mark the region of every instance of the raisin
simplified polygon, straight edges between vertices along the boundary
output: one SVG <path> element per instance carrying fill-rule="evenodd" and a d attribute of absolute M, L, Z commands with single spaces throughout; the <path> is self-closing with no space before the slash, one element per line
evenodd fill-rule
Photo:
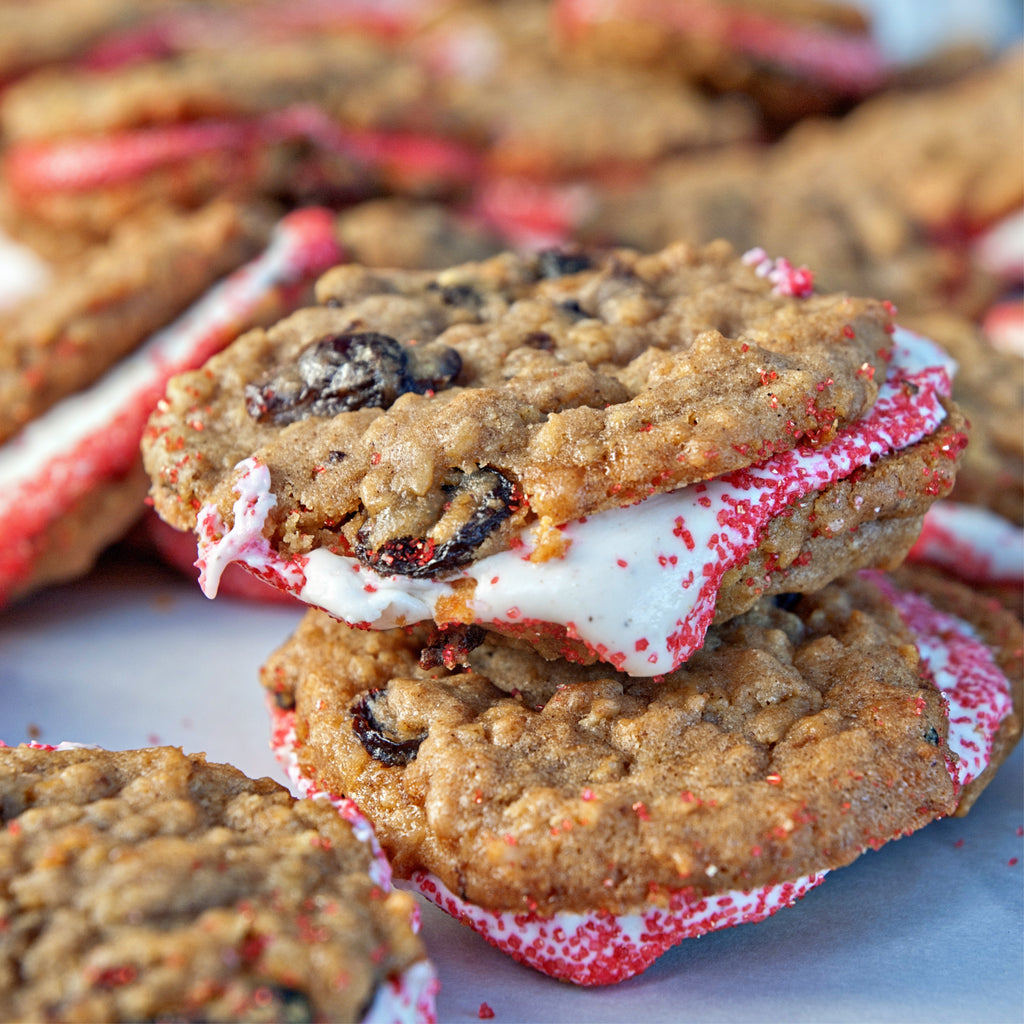
<path fill-rule="evenodd" d="M 472 308 L 478 308 L 482 302 L 481 294 L 471 285 L 465 284 L 442 285 L 436 282 L 432 282 L 428 287 L 431 291 L 439 291 L 442 302 L 449 306 Z"/>
<path fill-rule="evenodd" d="M 373 526 L 370 522 L 364 523 L 357 533 L 356 557 L 365 564 L 384 574 L 395 574 L 416 578 L 428 578 L 457 569 L 471 562 L 477 549 L 495 529 L 521 507 L 522 501 L 511 481 L 495 468 L 488 467 L 462 476 L 458 483 L 445 488 L 449 498 L 440 517 L 426 536 L 389 538 L 375 545 L 371 541 Z"/>
<path fill-rule="evenodd" d="M 428 669 L 443 666 L 450 671 L 458 665 L 464 665 L 468 654 L 483 643 L 486 636 L 485 630 L 477 624 L 455 624 L 445 626 L 434 631 L 427 646 L 422 649 L 419 662 L 421 668 Z"/>
<path fill-rule="evenodd" d="M 400 739 L 389 733 L 376 715 L 376 706 L 383 690 L 375 689 L 366 692 L 352 705 L 351 712 L 353 729 L 367 753 L 376 760 L 389 767 L 404 767 L 415 759 L 420 745 L 426 737 L 426 732 L 408 739 Z"/>
<path fill-rule="evenodd" d="M 928 730 L 924 734 L 925 741 L 934 746 L 938 746 L 940 743 L 940 738 L 938 733 L 934 726 L 930 726 Z"/>
<path fill-rule="evenodd" d="M 354 332 L 324 336 L 302 351 L 294 366 L 263 384 L 248 384 L 245 390 L 247 412 L 260 423 L 269 420 L 283 426 L 311 416 L 331 416 L 364 408 L 388 408 L 401 394 L 412 392 L 423 394 L 448 386 L 461 370 L 461 359 L 456 351 L 445 346 L 428 346 L 422 349 L 407 348 L 390 336 L 374 332 Z"/>
<path fill-rule="evenodd" d="M 578 273 L 590 269 L 592 265 L 591 259 L 583 253 L 550 249 L 546 249 L 539 252 L 537 258 L 537 268 L 539 276 L 545 278 L 555 278 Z"/>

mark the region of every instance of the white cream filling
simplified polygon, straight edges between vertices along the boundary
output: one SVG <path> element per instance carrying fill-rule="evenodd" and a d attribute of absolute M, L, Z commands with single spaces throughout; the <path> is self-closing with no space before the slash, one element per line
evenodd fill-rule
<path fill-rule="evenodd" d="M 361 1024 L 425 1024 L 436 1019 L 434 1002 L 440 986 L 435 969 L 429 961 L 422 960 L 407 968 L 397 979 L 381 984 L 369 1009 L 363 1019 Z"/>
<path fill-rule="evenodd" d="M 40 294 L 53 275 L 52 268 L 33 251 L 0 233 L 0 311 L 12 309 L 27 298 Z"/>
<path fill-rule="evenodd" d="M 288 559 L 276 553 L 262 534 L 266 517 L 275 502 L 267 467 L 254 458 L 238 463 L 233 526 L 226 531 L 213 505 L 201 510 L 197 526 L 202 586 L 209 597 L 215 595 L 220 572 L 233 560 L 349 624 L 384 629 L 433 618 L 440 601 L 454 598 L 458 581 L 475 581 L 468 606 L 477 622 L 505 625 L 556 623 L 618 668 L 632 675 L 657 675 L 673 670 L 699 647 L 713 615 L 720 577 L 755 547 L 769 520 L 793 501 L 843 477 L 877 457 L 915 442 L 933 431 L 946 416 L 938 397 L 948 394 L 952 362 L 931 342 L 898 328 L 891 369 L 870 414 L 820 449 L 798 448 L 773 457 L 764 464 L 566 524 L 562 530 L 569 547 L 563 556 L 536 563 L 528 559 L 535 545 L 529 530 L 518 547 L 484 558 L 446 580 L 385 576 L 351 558 L 322 549 Z"/>

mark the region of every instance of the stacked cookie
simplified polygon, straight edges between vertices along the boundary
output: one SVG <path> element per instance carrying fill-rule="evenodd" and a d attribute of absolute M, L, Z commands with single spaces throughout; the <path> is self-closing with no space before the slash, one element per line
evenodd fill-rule
<path fill-rule="evenodd" d="M 314 608 L 262 671 L 273 712 L 273 745 L 305 801 L 177 751 L 0 750 L 5 903 L 0 998 L 7 1017 L 431 1019 L 434 988 L 410 902 L 389 889 L 388 867 L 321 804 L 326 797 L 365 840 L 367 814 L 399 877 L 525 964 L 582 985 L 634 976 L 678 940 L 775 913 L 862 852 L 971 804 L 1020 735 L 1022 366 L 1018 353 L 996 352 L 977 326 L 994 301 L 1021 283 L 1023 62 L 968 54 L 903 74 L 884 64 L 864 16 L 840 4 L 709 2 L 585 0 L 205 1 L 0 3 L 0 223 L 47 261 L 44 285 L 0 321 L 0 605 L 78 575 L 145 514 L 146 543 L 191 571 L 196 560 L 205 591 L 302 601 Z M 57 978 L 45 969 L 52 955 L 75 967 Z M 143 511 L 149 488 L 161 522 Z"/>
<path fill-rule="evenodd" d="M 309 279 L 342 258 L 382 266 L 437 267 L 554 237 L 653 250 L 681 237 L 699 243 L 726 237 L 742 252 L 756 243 L 816 267 L 826 288 L 885 296 L 906 310 L 951 307 L 976 318 L 1004 284 L 1005 258 L 965 253 L 968 241 L 1022 204 L 1024 177 L 1018 171 L 1021 62 L 1011 59 L 911 88 L 883 63 L 863 16 L 839 5 L 699 5 L 684 24 L 663 4 L 615 5 L 508 0 L 498 5 L 415 0 L 382 8 L 343 0 L 304 0 L 296 4 L 214 2 L 106 3 L 84 10 L 76 0 L 48 0 L 46 18 L 0 4 L 0 221 L 51 263 L 48 282 L 0 322 L 6 427 L 0 457 L 6 542 L 0 552 L 0 602 L 79 575 L 140 516 L 144 480 L 134 450 L 138 425 L 171 371 L 197 364 L 228 338 L 304 303 Z M 153 381 L 139 389 L 121 379 L 88 398 L 105 372 L 164 328 L 172 329 L 177 356 L 141 356 L 119 376 Z M 177 323 L 215 284 L 269 247 L 288 254 L 241 272 L 269 295 L 236 285 Z M 329 205 L 334 221 L 312 215 L 272 233 L 286 213 L 312 202 Z M 122 438 L 117 459 L 95 431 L 68 430 L 95 414 L 100 432 Z M 75 393 L 100 414 L 56 408 Z M 163 552 L 182 545 L 150 525 Z M 807 118 L 812 112 L 838 114 L 856 105 L 848 118 Z"/>
<path fill-rule="evenodd" d="M 318 304 L 241 337 L 200 371 L 175 377 L 148 426 L 143 447 L 157 512 L 175 527 L 195 529 L 207 594 L 233 562 L 317 608 L 263 672 L 277 708 L 276 742 L 301 787 L 354 798 L 372 820 L 398 874 L 518 958 L 558 977 L 593 985 L 628 978 L 679 938 L 772 913 L 859 853 L 967 805 L 1018 735 L 1019 624 L 994 610 L 970 627 L 947 608 L 876 572 L 898 565 L 918 534 L 925 511 L 952 488 L 965 438 L 943 351 L 895 325 L 886 303 L 815 291 L 811 272 L 754 250 L 740 257 L 722 242 L 701 249 L 681 243 L 656 253 L 572 248 L 497 257 L 429 273 L 338 266 L 317 283 Z M 949 705 L 978 710 L 951 728 Z"/>

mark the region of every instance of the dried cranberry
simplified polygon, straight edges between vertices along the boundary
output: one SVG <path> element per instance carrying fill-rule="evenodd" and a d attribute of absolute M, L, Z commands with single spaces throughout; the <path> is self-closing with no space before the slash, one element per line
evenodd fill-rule
<path fill-rule="evenodd" d="M 389 538 L 372 546 L 373 523 L 367 522 L 358 531 L 355 552 L 360 561 L 384 574 L 396 574 L 416 578 L 428 578 L 457 569 L 471 562 L 477 549 L 495 529 L 521 507 L 521 499 L 511 481 L 495 468 L 489 467 L 462 476 L 458 483 L 447 488 L 449 499 L 440 518 L 426 536 Z"/>
<path fill-rule="evenodd" d="M 421 668 L 428 669 L 442 666 L 452 671 L 456 665 L 463 665 L 469 653 L 484 642 L 486 631 L 477 624 L 454 624 L 442 627 L 434 631 L 427 646 L 422 649 L 419 663 Z"/>
<path fill-rule="evenodd" d="M 555 249 L 546 249 L 539 252 L 537 258 L 537 268 L 539 276 L 545 278 L 554 278 L 579 273 L 591 268 L 592 262 L 589 256 L 580 252 L 566 251 Z"/>
<path fill-rule="evenodd" d="M 311 416 L 331 416 L 368 407 L 387 408 L 402 394 L 410 392 L 422 394 L 448 386 L 461 370 L 461 359 L 456 351 L 445 346 L 406 347 L 390 336 L 375 332 L 354 332 L 324 336 L 302 351 L 295 365 L 263 384 L 249 384 L 244 391 L 249 415 L 261 422 L 268 420 L 283 426 Z"/>
<path fill-rule="evenodd" d="M 375 689 L 366 692 L 352 705 L 351 712 L 353 729 L 367 753 L 376 760 L 389 767 L 404 767 L 415 759 L 420 745 L 426 737 L 426 732 L 408 739 L 400 739 L 389 733 L 376 715 L 376 707 L 382 693 L 383 689 Z"/>

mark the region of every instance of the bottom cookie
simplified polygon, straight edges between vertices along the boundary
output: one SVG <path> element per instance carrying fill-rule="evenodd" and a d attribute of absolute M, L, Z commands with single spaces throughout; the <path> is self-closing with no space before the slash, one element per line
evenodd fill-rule
<path fill-rule="evenodd" d="M 0 749 L 0 1017 L 6 1020 L 361 1021 L 371 1023 L 433 1021 L 437 980 L 418 937 L 418 911 L 410 895 L 392 889 L 389 869 L 366 822 L 350 803 L 335 810 L 322 801 L 297 801 L 271 779 L 250 780 L 237 770 L 170 747 L 117 752 L 68 745 L 60 748 L 31 746 Z"/>
<path fill-rule="evenodd" d="M 584 985 L 607 984 L 635 975 L 682 938 L 765 917 L 795 901 L 833 869 L 938 817 L 965 810 L 1019 737 L 1021 629 L 1012 617 L 992 608 L 974 616 L 968 591 L 936 594 L 936 605 L 912 591 L 917 579 L 869 574 L 848 578 L 810 597 L 765 599 L 749 613 L 714 629 L 701 652 L 672 676 L 633 680 L 602 667 L 543 661 L 532 652 L 496 641 L 450 643 L 431 669 L 418 664 L 429 635 L 421 631 L 355 632 L 317 612 L 308 613 L 296 634 L 264 667 L 263 681 L 276 697 L 274 745 L 290 776 L 307 791 L 346 793 L 368 814 L 398 876 L 521 962 L 559 978 Z"/>

